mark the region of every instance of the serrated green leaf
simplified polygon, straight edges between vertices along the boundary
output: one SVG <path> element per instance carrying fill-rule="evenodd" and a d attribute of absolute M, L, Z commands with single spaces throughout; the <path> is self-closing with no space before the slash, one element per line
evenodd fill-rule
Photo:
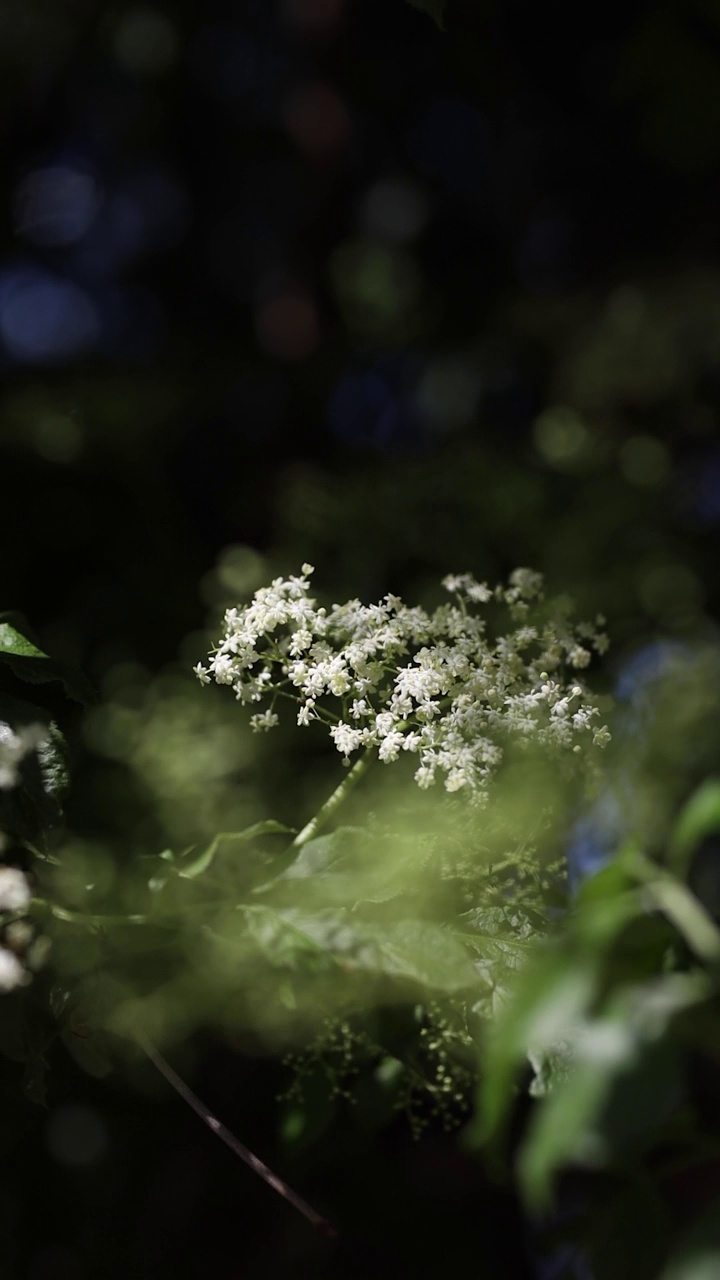
<path fill-rule="evenodd" d="M 352 906 L 362 902 L 383 903 L 406 893 L 409 886 L 417 881 L 417 850 L 415 840 L 395 838 L 390 845 L 359 827 L 343 826 L 330 833 L 307 842 L 278 874 L 254 890 L 261 895 L 275 890 L 276 896 L 292 891 L 292 902 L 302 906 Z"/>
<path fill-rule="evenodd" d="M 473 964 L 463 945 L 447 930 L 438 925 L 411 919 L 386 925 L 360 920 L 343 910 L 324 909 L 313 913 L 291 908 L 279 909 L 266 906 L 240 907 L 247 924 L 247 930 L 272 964 L 298 966 L 311 954 L 341 967 L 345 972 L 372 975 L 413 983 L 438 991 L 454 992 L 476 985 L 477 978 Z"/>

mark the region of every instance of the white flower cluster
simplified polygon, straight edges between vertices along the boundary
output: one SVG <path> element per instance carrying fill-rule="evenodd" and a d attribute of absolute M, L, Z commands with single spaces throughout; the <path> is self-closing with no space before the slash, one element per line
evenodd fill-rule
<path fill-rule="evenodd" d="M 21 914 L 27 912 L 31 899 L 31 890 L 25 875 L 19 869 L 0 864 L 0 916 L 4 913 Z M 27 971 L 15 952 L 8 947 L 0 944 L 0 992 L 7 992 L 27 982 Z"/>
<path fill-rule="evenodd" d="M 48 730 L 40 724 L 25 725 L 16 732 L 5 721 L 0 721 L 0 789 L 8 789 L 14 787 L 19 779 L 19 769 L 23 758 L 47 740 Z"/>
<path fill-rule="evenodd" d="M 359 749 L 374 749 L 382 762 L 396 761 L 401 751 L 417 755 L 416 783 L 426 789 L 441 775 L 448 791 L 468 790 L 476 800 L 483 801 L 489 779 L 502 759 L 502 740 L 508 736 L 579 752 L 584 741 L 604 746 L 610 736 L 606 726 L 596 727 L 597 712 L 573 672 L 590 664 L 592 650 L 602 653 L 608 647 L 601 616 L 592 624 L 571 624 L 568 603 L 544 604 L 542 576 L 527 569 L 514 570 L 507 585 L 492 589 L 467 574 L 448 576 L 442 584 L 455 599 L 430 613 L 389 594 L 379 603 L 365 606 L 357 599 L 325 609 L 309 596 L 312 566 L 305 564 L 299 577 L 280 578 L 256 593 L 250 605 L 225 612 L 225 635 L 205 666 L 199 662 L 194 669 L 200 681 L 230 685 L 243 705 L 270 698 L 270 707 L 250 717 L 254 730 L 268 730 L 277 723 L 276 700 L 288 696 L 298 704 L 297 723 L 325 722 L 336 747 L 346 760 Z M 509 617 L 510 629 L 503 635 L 489 629 L 492 616 Z"/>

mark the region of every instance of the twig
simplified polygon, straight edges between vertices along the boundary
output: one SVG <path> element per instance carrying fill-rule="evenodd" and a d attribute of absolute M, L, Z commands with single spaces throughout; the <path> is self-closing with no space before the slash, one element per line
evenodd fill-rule
<path fill-rule="evenodd" d="M 337 1232 L 329 1222 L 268 1168 L 264 1163 L 239 1141 L 235 1135 L 211 1113 L 207 1107 L 178 1075 L 153 1044 L 141 1032 L 136 1032 L 136 1039 L 149 1059 L 177 1092 L 193 1109 L 215 1134 L 241 1159 L 275 1191 L 285 1199 L 309 1221 L 315 1228 L 328 1238 L 336 1238 Z"/>

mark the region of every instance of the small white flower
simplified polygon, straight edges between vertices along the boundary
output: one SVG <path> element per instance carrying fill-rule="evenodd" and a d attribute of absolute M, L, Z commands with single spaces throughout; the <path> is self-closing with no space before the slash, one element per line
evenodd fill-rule
<path fill-rule="evenodd" d="M 375 732 L 379 738 L 384 738 L 392 732 L 395 726 L 395 718 L 391 712 L 382 712 L 375 717 Z"/>
<path fill-rule="evenodd" d="M 207 668 L 202 663 L 198 662 L 193 668 L 193 671 L 202 684 L 211 684 L 211 676 Z"/>
<path fill-rule="evenodd" d="M 297 724 L 300 726 L 308 726 L 312 720 L 318 718 L 315 708 L 315 700 L 311 698 L 300 707 L 297 718 Z"/>
<path fill-rule="evenodd" d="M 403 734 L 398 731 L 393 731 L 383 738 L 378 751 L 379 758 L 384 762 L 394 761 L 398 758 L 399 752 L 403 744 Z"/>
<path fill-rule="evenodd" d="M 255 714 L 250 719 L 250 724 L 253 731 L 258 732 L 268 731 L 279 723 L 279 718 L 277 714 L 270 710 L 264 712 Z"/>
<path fill-rule="evenodd" d="M 313 641 L 313 637 L 311 632 L 305 628 L 297 631 L 293 634 L 290 643 L 289 650 L 290 656 L 297 657 L 308 649 L 309 649 Z"/>
<path fill-rule="evenodd" d="M 417 785 L 423 790 L 427 789 L 434 784 L 435 778 L 435 771 L 432 767 L 425 765 L 421 765 L 416 772 L 414 776 Z"/>
<path fill-rule="evenodd" d="M 358 749 L 362 741 L 362 732 L 342 722 L 340 722 L 331 728 L 330 733 L 339 752 L 347 756 L 352 752 Z"/>
<path fill-rule="evenodd" d="M 226 655 L 218 654 L 210 661 L 210 669 L 217 684 L 221 684 L 228 685 L 232 684 L 235 676 L 234 668 L 232 659 Z"/>

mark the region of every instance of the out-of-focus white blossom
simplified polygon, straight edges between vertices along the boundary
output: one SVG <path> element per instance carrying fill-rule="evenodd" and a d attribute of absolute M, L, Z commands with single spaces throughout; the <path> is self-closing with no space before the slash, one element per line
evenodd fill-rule
<path fill-rule="evenodd" d="M 0 865 L 0 912 L 15 913 L 27 911 L 31 901 L 31 891 L 27 879 L 21 870 L 13 867 Z"/>
<path fill-rule="evenodd" d="M 304 565 L 300 577 L 278 578 L 257 592 L 248 606 L 229 609 L 225 615 L 225 634 L 206 665 L 193 668 L 202 683 L 230 684 L 242 703 L 271 698 L 270 709 L 251 718 L 252 728 L 266 730 L 276 724 L 275 701 L 284 695 L 298 702 L 297 724 L 319 720 L 326 724 L 336 747 L 346 760 L 359 749 L 375 749 L 383 762 L 396 761 L 402 749 L 419 756 L 415 779 L 421 789 L 433 785 L 439 772 L 448 791 L 467 790 L 478 803 L 484 801 L 488 782 L 502 760 L 502 741 L 509 735 L 526 743 L 551 746 L 577 754 L 583 743 L 604 746 L 610 736 L 606 726 L 596 726 L 598 712 L 575 674 L 608 647 L 600 616 L 592 623 L 571 623 L 569 602 L 544 603 L 542 576 L 529 569 L 515 569 L 506 585 L 492 589 L 469 574 L 449 575 L 442 584 L 455 599 L 430 613 L 391 594 L 372 606 L 353 600 L 324 609 L 309 595 L 312 566 Z M 497 616 L 509 615 L 510 629 L 497 634 Z"/>
<path fill-rule="evenodd" d="M 0 992 L 8 992 L 23 984 L 27 981 L 26 970 L 16 955 L 5 947 L 0 946 Z"/>
<path fill-rule="evenodd" d="M 39 746 L 47 739 L 48 733 L 47 728 L 40 724 L 32 724 L 22 727 L 16 732 L 5 721 L 0 721 L 0 789 L 8 789 L 14 787 L 19 779 L 19 769 L 24 757 Z"/>

